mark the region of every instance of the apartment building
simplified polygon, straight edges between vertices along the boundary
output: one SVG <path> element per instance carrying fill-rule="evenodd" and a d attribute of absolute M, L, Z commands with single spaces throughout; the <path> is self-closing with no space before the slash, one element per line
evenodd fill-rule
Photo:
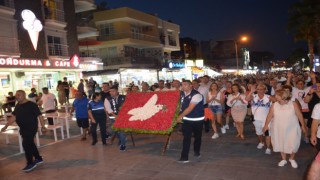
<path fill-rule="evenodd" d="M 96 8 L 93 0 L 6 0 L 0 0 L 0 22 L 2 31 L 0 31 L 0 95 L 6 95 L 8 91 L 14 91 L 18 89 L 22 89 L 28 91 L 34 86 L 40 92 L 42 87 L 48 87 L 55 92 L 56 82 L 67 76 L 69 81 L 77 81 L 80 74 L 80 70 L 79 66 L 80 60 L 78 56 L 79 52 L 77 33 L 76 19 L 75 12 L 79 12 Z"/>
<path fill-rule="evenodd" d="M 156 71 L 164 65 L 165 59 L 171 59 L 171 52 L 180 50 L 179 39 L 180 28 L 179 25 L 163 20 L 155 15 L 149 14 L 126 7 L 114 9 L 95 12 L 91 15 L 93 16 L 87 15 L 90 19 L 87 24 L 86 28 L 82 27 L 78 29 L 78 35 L 80 46 L 80 55 L 86 57 L 87 59 L 94 58 L 100 58 L 104 65 L 104 69 L 111 70 L 118 70 L 116 74 L 117 77 L 112 77 L 111 80 L 116 79 L 120 73 L 124 83 L 132 81 L 144 81 L 151 82 L 156 81 L 158 75 Z M 146 73 L 150 73 L 150 76 L 146 76 Z"/>

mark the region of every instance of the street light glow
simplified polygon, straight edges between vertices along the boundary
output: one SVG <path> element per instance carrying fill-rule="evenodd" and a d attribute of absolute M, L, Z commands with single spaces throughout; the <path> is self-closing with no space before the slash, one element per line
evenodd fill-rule
<path fill-rule="evenodd" d="M 242 38 L 241 36 L 241 41 L 245 42 L 248 41 L 248 37 L 247 36 L 243 36 Z"/>

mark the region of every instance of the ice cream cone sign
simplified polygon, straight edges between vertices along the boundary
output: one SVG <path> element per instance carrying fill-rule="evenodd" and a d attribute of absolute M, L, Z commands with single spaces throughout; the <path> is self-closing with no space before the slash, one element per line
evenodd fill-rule
<path fill-rule="evenodd" d="M 27 10 L 23 10 L 21 14 L 23 20 L 23 28 L 27 30 L 32 43 L 35 50 L 37 50 L 38 39 L 39 37 L 39 33 L 43 28 L 43 27 L 40 20 L 37 19 L 34 13 L 30 10 L 26 9 Z"/>

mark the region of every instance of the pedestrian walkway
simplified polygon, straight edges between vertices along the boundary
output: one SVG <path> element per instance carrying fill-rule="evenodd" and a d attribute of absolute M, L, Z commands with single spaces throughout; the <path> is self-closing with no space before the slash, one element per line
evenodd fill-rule
<path fill-rule="evenodd" d="M 316 150 L 309 145 L 302 142 L 296 157 L 299 167 L 298 169 L 293 169 L 289 163 L 284 167 L 278 167 L 277 165 L 280 160 L 280 153 L 272 153 L 272 155 L 266 155 L 263 150 L 257 150 L 257 139 L 250 123 L 246 121 L 246 140 L 241 140 L 235 137 L 235 128 L 232 127 L 226 134 L 215 140 L 211 140 L 212 131 L 203 134 L 203 140 L 200 161 L 193 157 L 192 146 L 190 149 L 190 158 L 191 162 L 187 164 L 180 164 L 175 161 L 179 159 L 182 143 L 182 135 L 175 132 L 172 136 L 170 146 L 165 156 L 161 155 L 162 147 L 167 137 L 159 135 L 134 135 L 137 147 L 133 147 L 128 135 L 127 152 L 119 152 L 116 139 L 113 145 L 102 146 L 101 141 L 95 146 L 91 146 L 90 138 L 85 141 L 81 141 L 79 136 L 40 148 L 40 152 L 44 159 L 45 163 L 29 173 L 25 173 L 21 171 L 25 164 L 25 160 L 24 155 L 19 155 L 5 159 L 0 161 L 0 179 L 10 179 L 17 180 L 30 179 L 34 180 L 39 179 L 66 179 L 70 180 L 75 179 L 108 179 L 125 180 L 145 179 L 174 180 L 181 179 L 186 180 L 190 179 L 209 180 L 215 179 L 258 180 L 269 179 L 278 180 L 280 179 L 301 180 L 307 167 L 316 153 Z"/>

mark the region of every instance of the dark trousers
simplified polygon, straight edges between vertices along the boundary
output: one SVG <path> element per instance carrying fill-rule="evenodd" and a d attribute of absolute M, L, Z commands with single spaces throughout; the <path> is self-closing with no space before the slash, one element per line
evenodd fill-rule
<path fill-rule="evenodd" d="M 69 98 L 70 90 L 69 89 L 65 89 L 65 93 L 67 102 L 69 102 Z"/>
<path fill-rule="evenodd" d="M 49 126 L 50 125 L 54 125 L 53 118 L 47 118 Z M 57 110 L 47 110 L 49 111 L 45 111 L 45 113 L 52 113 L 56 111 Z"/>
<path fill-rule="evenodd" d="M 22 144 L 25 152 L 25 156 L 27 161 L 27 164 L 31 164 L 34 160 L 33 161 L 33 156 L 36 159 L 42 160 L 42 158 L 39 153 L 37 148 L 34 142 L 34 138 L 36 134 L 37 133 L 34 133 L 26 135 L 21 135 L 22 137 Z"/>
<path fill-rule="evenodd" d="M 184 160 L 188 160 L 189 151 L 191 143 L 192 134 L 194 134 L 194 154 L 196 155 L 200 155 L 201 140 L 202 136 L 203 122 L 204 124 L 203 120 L 199 121 L 193 121 L 183 120 L 182 127 L 183 137 L 184 135 L 183 142 L 183 146 L 181 154 L 181 159 Z"/>
<path fill-rule="evenodd" d="M 91 132 L 93 140 L 95 143 L 97 140 L 97 134 L 96 129 L 97 131 L 97 125 L 99 124 L 101 134 L 102 142 L 105 143 L 106 143 L 106 117 L 104 118 L 95 118 L 96 123 L 92 123 L 91 121 Z"/>

